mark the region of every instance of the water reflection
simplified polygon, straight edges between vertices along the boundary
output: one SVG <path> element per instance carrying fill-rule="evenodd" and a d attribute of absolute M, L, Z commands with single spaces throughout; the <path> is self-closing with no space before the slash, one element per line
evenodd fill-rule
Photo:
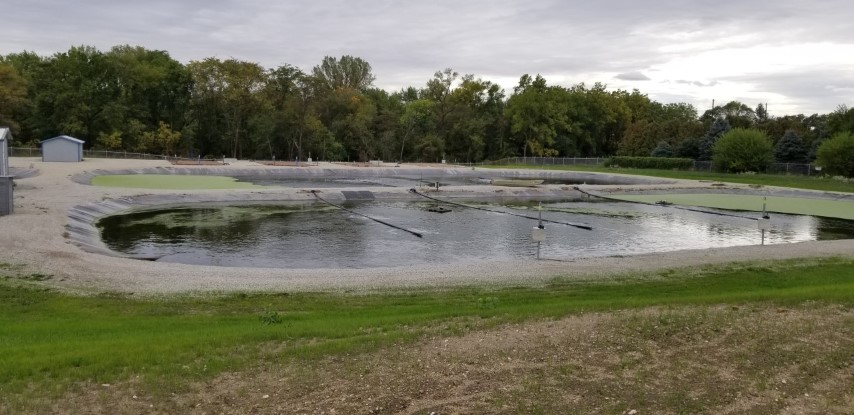
<path fill-rule="evenodd" d="M 534 256 L 537 247 L 531 240 L 531 230 L 535 222 L 527 219 L 457 207 L 446 213 L 428 212 L 434 203 L 367 202 L 346 204 L 349 209 L 424 234 L 421 239 L 355 215 L 322 204 L 296 203 L 271 205 L 199 206 L 139 212 L 105 218 L 98 224 L 104 241 L 111 249 L 129 254 L 160 258 L 164 261 L 194 264 L 230 266 L 306 268 L 365 268 L 437 263 L 450 263 L 504 260 Z M 570 202 L 543 202 L 543 219 L 592 225 L 595 230 L 589 231 L 547 223 L 547 239 L 542 248 L 543 257 L 562 259 L 760 244 L 756 221 L 737 217 L 716 216 L 664 207 L 621 203 Z M 854 221 L 777 214 L 772 217 L 772 230 L 766 234 L 766 244 L 815 240 L 854 238 Z M 536 204 L 489 207 L 535 216 Z M 743 213 L 749 218 L 757 214 Z"/>

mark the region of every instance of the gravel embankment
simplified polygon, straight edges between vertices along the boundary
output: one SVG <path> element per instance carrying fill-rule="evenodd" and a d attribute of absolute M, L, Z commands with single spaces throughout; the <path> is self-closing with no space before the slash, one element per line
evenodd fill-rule
<path fill-rule="evenodd" d="M 95 187 L 74 182 L 71 177 L 95 170 L 115 170 L 169 167 L 168 163 L 159 161 L 94 159 L 79 163 L 42 163 L 38 159 L 11 158 L 11 165 L 19 169 L 38 170 L 38 174 L 16 181 L 14 215 L 0 217 L 0 263 L 20 266 L 17 272 L 51 275 L 46 284 L 81 292 L 113 290 L 146 294 L 248 290 L 320 291 L 365 290 L 481 284 L 499 285 L 512 284 L 539 284 L 558 276 L 573 278 L 590 278 L 631 272 L 706 265 L 751 260 L 767 260 L 802 257 L 854 256 L 854 240 L 832 241 L 685 251 L 622 257 L 589 258 L 568 262 L 526 260 L 522 261 L 367 269 L 278 269 L 213 267 L 142 261 L 87 252 L 71 241 L 67 228 L 70 209 L 82 204 L 112 199 L 134 198 L 143 195 L 163 195 L 164 199 L 179 198 L 219 200 L 239 194 L 242 199 L 268 199 L 311 200 L 311 195 L 297 189 L 171 191 Z M 676 181 L 670 185 L 635 185 L 636 189 L 689 188 L 708 187 L 708 183 Z M 217 169 L 283 169 L 279 167 L 241 164 Z M 493 191 L 483 187 L 470 192 Z M 322 168 L 342 168 L 332 164 Z M 594 191 L 598 186 L 587 186 Z"/>

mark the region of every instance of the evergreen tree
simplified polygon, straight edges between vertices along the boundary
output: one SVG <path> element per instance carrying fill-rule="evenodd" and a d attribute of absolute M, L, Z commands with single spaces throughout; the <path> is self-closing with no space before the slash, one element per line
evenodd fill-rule
<path fill-rule="evenodd" d="M 698 160 L 704 161 L 708 161 L 712 159 L 714 145 L 720 137 L 731 130 L 731 127 L 728 121 L 724 118 L 717 118 L 712 124 L 710 128 L 704 136 L 699 139 L 699 153 Z"/>
<path fill-rule="evenodd" d="M 801 138 L 794 130 L 787 130 L 781 139 L 777 143 L 774 149 L 774 155 L 777 162 L 786 163 L 804 163 L 807 159 L 807 151 Z"/>
<path fill-rule="evenodd" d="M 700 138 L 693 137 L 684 140 L 676 147 L 676 156 L 678 157 L 695 159 L 695 160 L 699 159 L 700 151 Z"/>
<path fill-rule="evenodd" d="M 652 150 L 653 151 L 649 154 L 653 157 L 673 157 L 674 151 L 671 145 L 664 141 L 658 143 L 656 148 Z"/>

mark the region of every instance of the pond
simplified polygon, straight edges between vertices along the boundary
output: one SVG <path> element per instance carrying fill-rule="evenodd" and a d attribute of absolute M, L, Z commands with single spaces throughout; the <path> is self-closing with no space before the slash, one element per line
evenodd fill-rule
<path fill-rule="evenodd" d="M 299 203 L 224 205 L 194 205 L 130 213 L 103 218 L 97 223 L 106 246 L 125 254 L 178 263 L 238 267 L 307 268 L 364 268 L 509 260 L 535 257 L 537 247 L 530 237 L 536 221 L 515 216 L 443 204 L 450 212 L 442 213 L 430 212 L 438 206 L 432 202 L 373 201 L 343 203 L 352 213 L 321 203 Z M 728 213 L 745 217 L 720 216 L 659 206 L 606 202 L 550 202 L 542 202 L 542 218 L 554 221 L 592 226 L 592 231 L 551 223 L 545 223 L 547 239 L 542 245 L 542 258 L 556 260 L 569 260 L 586 257 L 612 256 L 691 249 L 760 244 L 755 213 Z M 854 238 L 854 221 L 776 214 L 772 218 L 772 229 L 766 234 L 766 243 L 771 244 L 818 240 Z M 538 216 L 538 205 L 534 202 L 509 205 L 468 203 L 472 206 L 530 216 Z M 421 238 L 360 216 L 365 215 L 422 234 Z"/>

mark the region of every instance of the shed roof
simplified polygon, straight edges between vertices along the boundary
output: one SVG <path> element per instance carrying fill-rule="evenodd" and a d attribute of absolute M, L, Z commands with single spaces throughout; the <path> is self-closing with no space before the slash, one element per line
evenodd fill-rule
<path fill-rule="evenodd" d="M 42 144 L 55 140 L 66 140 L 74 142 L 79 144 L 83 144 L 84 142 L 85 141 L 69 136 L 65 135 L 61 135 L 56 137 L 55 137 L 41 141 Z"/>
<path fill-rule="evenodd" d="M 0 128 L 0 141 L 8 140 L 11 141 L 11 132 L 9 128 L 1 127 Z"/>

